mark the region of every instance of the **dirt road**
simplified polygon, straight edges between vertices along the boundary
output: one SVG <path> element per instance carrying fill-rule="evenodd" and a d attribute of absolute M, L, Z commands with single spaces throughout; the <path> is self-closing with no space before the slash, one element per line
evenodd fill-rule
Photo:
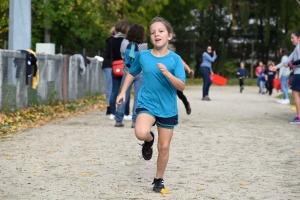
<path fill-rule="evenodd" d="M 290 125 L 287 121 L 295 117 L 295 111 L 290 110 L 291 106 L 278 104 L 274 96 L 259 95 L 257 87 L 246 87 L 244 93 L 239 93 L 238 87 L 211 87 L 211 102 L 201 101 L 201 87 L 186 87 L 184 92 L 192 106 L 192 115 L 186 115 L 182 102 L 178 101 L 179 109 L 179 124 L 176 128 L 172 143 L 169 163 L 164 177 L 166 189 L 171 192 L 162 198 L 160 194 L 152 192 L 152 181 L 155 174 L 157 151 L 155 146 L 152 160 L 146 162 L 141 155 L 141 146 L 137 144 L 141 142 L 136 139 L 130 121 L 125 121 L 125 128 L 114 128 L 114 121 L 108 119 L 104 111 L 95 111 L 71 118 L 58 120 L 42 127 L 35 128 L 15 134 L 9 138 L 0 140 L 0 199 L 14 200 L 19 199 L 73 199 L 170 199 L 174 200 L 197 199 L 273 199 L 300 199 L 300 125 Z M 152 128 L 157 135 L 156 127 Z"/>

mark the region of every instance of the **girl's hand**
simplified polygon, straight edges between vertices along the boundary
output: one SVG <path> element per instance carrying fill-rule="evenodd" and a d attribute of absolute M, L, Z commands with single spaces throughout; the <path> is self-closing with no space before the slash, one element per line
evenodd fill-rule
<path fill-rule="evenodd" d="M 124 92 L 124 94 L 121 93 L 117 96 L 116 103 L 117 104 L 119 105 L 125 103 L 126 101 L 126 96 Z"/>
<path fill-rule="evenodd" d="M 168 77 L 170 73 L 164 64 L 160 63 L 157 63 L 157 66 L 161 72 L 165 77 Z"/>
<path fill-rule="evenodd" d="M 188 73 L 193 75 L 194 74 L 194 70 L 189 69 Z"/>

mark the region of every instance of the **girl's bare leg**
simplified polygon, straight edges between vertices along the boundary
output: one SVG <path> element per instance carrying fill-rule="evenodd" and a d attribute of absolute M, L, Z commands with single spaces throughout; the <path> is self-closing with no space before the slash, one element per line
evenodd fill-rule
<path fill-rule="evenodd" d="M 151 115 L 144 113 L 142 113 L 137 116 L 135 127 L 135 134 L 137 138 L 138 139 L 142 141 L 146 141 L 148 142 L 152 141 L 153 138 L 151 134 L 150 135 L 151 128 L 155 122 L 155 119 Z"/>
<path fill-rule="evenodd" d="M 158 142 L 157 146 L 158 150 L 157 167 L 156 178 L 163 178 L 164 173 L 168 162 L 169 156 L 170 144 L 173 134 L 173 129 L 169 129 L 161 127 L 158 126 Z"/>

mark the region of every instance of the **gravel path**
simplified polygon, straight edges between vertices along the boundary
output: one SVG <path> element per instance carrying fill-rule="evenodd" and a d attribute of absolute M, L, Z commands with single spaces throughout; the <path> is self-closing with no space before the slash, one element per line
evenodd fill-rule
<path fill-rule="evenodd" d="M 211 102 L 201 101 L 201 86 L 186 87 L 184 92 L 192 106 L 192 114 L 187 116 L 182 102 L 178 102 L 180 124 L 176 127 L 171 146 L 170 159 L 164 178 L 166 188 L 171 192 L 163 197 L 158 193 L 152 192 L 152 182 L 156 168 L 157 150 L 155 146 L 152 160 L 146 162 L 141 155 L 141 146 L 137 144 L 141 142 L 136 139 L 130 121 L 125 121 L 125 128 L 114 128 L 114 121 L 110 120 L 105 116 L 104 111 L 95 111 L 66 119 L 60 119 L 41 127 L 35 128 L 15 134 L 8 138 L 0 140 L 0 199 L 35 199 L 39 200 L 66 199 L 166 199 L 174 200 L 197 199 L 255 199 L 259 200 L 264 199 L 278 200 L 283 199 L 300 199 L 300 125 L 290 125 L 287 121 L 295 117 L 295 111 L 290 110 L 291 105 L 283 105 L 276 103 L 276 90 L 274 96 L 258 95 L 258 87 L 246 87 L 244 93 L 240 94 L 238 87 L 219 87 L 214 85 L 211 89 Z M 157 135 L 156 126 L 152 128 Z"/>

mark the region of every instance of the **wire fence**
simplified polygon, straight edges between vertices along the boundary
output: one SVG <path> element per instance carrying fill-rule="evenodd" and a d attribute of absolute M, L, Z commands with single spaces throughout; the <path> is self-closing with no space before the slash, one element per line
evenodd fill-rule
<path fill-rule="evenodd" d="M 18 51 L 0 50 L 0 111 L 7 110 L 13 110 L 27 107 L 31 104 L 47 104 L 52 100 L 56 100 L 66 102 L 71 102 L 89 95 L 96 94 L 104 94 L 106 89 L 105 77 L 101 68 L 103 63 L 94 58 L 89 58 L 92 62 L 87 65 L 83 74 L 82 67 L 80 64 L 81 60 L 76 56 L 58 54 L 54 55 L 46 54 L 37 54 L 39 80 L 36 89 L 32 88 L 33 75 L 28 76 L 26 73 L 27 68 L 25 55 Z"/>

